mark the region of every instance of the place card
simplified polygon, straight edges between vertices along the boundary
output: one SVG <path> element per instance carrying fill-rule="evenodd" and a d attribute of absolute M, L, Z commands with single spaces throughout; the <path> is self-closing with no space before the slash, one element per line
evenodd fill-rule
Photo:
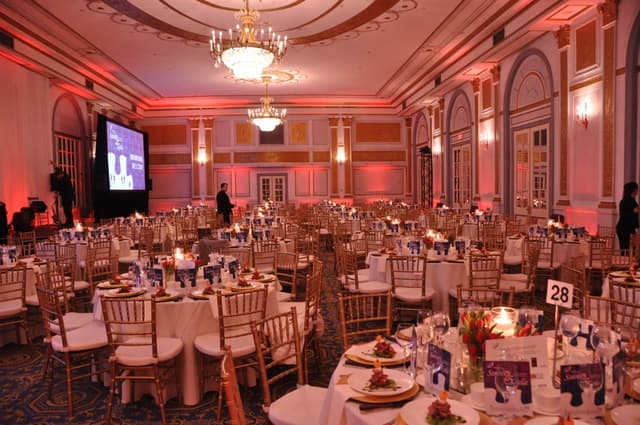
<path fill-rule="evenodd" d="M 191 287 L 196 287 L 196 269 L 194 268 L 189 269 L 175 269 L 175 275 L 176 281 L 180 282 L 180 287 L 185 288 L 189 282 Z"/>
<path fill-rule="evenodd" d="M 421 250 L 421 244 L 420 240 L 410 240 L 407 245 L 409 250 L 409 254 L 412 255 L 419 255 Z"/>
<path fill-rule="evenodd" d="M 489 361 L 497 361 L 509 359 L 521 359 L 529 364 L 531 386 L 535 388 L 548 387 L 552 381 L 547 348 L 547 336 L 543 335 L 523 337 L 504 338 L 485 341 L 486 350 L 485 359 Z"/>
<path fill-rule="evenodd" d="M 163 281 L 163 272 L 162 268 L 151 268 L 146 271 L 148 281 L 151 283 L 152 287 L 160 287 L 164 286 Z"/>
<path fill-rule="evenodd" d="M 484 361 L 484 378 L 486 411 L 493 415 L 498 415 L 507 414 L 517 416 L 528 416 L 532 415 L 532 399 L 531 376 L 529 361 Z"/>
<path fill-rule="evenodd" d="M 560 371 L 561 411 L 566 411 L 573 415 L 598 416 L 604 414 L 605 392 L 605 379 L 603 367 L 602 363 L 591 363 L 587 364 L 579 364 L 565 365 L 561 366 Z"/>
<path fill-rule="evenodd" d="M 208 280 L 211 285 L 216 284 L 221 282 L 221 265 L 213 265 L 209 266 L 203 266 L 203 274 L 205 279 Z"/>
<path fill-rule="evenodd" d="M 428 344 L 427 358 L 425 370 L 425 389 L 429 392 L 435 395 L 439 395 L 441 390 L 450 391 L 451 363 L 451 353 L 448 351 L 434 344 Z"/>

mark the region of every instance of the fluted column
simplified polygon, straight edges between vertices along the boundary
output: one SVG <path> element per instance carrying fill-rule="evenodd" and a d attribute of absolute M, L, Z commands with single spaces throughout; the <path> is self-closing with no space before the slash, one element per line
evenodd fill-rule
<path fill-rule="evenodd" d="M 493 199 L 494 209 L 496 209 L 497 205 L 502 203 L 501 190 L 500 182 L 502 177 L 501 160 L 502 148 L 501 150 L 500 115 L 500 66 L 496 65 L 490 70 L 492 78 L 493 96 L 493 103 L 494 107 L 493 112 L 493 125 L 494 133 L 493 137 L 494 149 L 494 197 Z"/>
<path fill-rule="evenodd" d="M 472 79 L 472 87 L 474 98 L 474 115 L 472 121 L 473 129 L 472 127 L 474 143 L 473 165 L 474 171 L 473 194 L 472 198 L 475 205 L 477 205 L 480 200 L 479 179 L 479 157 L 480 151 L 479 128 L 479 104 L 480 82 L 479 78 Z"/>
<path fill-rule="evenodd" d="M 415 159 L 416 154 L 413 147 L 412 138 L 412 118 L 405 118 L 406 140 L 406 183 L 405 188 L 406 186 L 405 196 L 412 197 L 413 190 L 412 186 L 413 178 L 413 166 Z"/>
<path fill-rule="evenodd" d="M 568 146 L 569 106 L 569 86 L 568 81 L 569 77 L 568 62 L 568 52 L 570 45 L 570 25 L 562 25 L 555 33 L 558 48 L 560 52 L 560 91 L 559 95 L 560 111 L 560 138 L 559 142 L 560 148 L 559 163 L 559 174 L 560 182 L 558 206 L 568 206 L 570 203 L 568 197 Z"/>

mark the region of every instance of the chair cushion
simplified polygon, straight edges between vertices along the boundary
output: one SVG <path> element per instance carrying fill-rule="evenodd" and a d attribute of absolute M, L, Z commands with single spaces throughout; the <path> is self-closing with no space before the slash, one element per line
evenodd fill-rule
<path fill-rule="evenodd" d="M 506 273 L 501 275 L 501 280 L 504 281 L 509 281 L 505 283 L 509 286 L 510 282 L 514 281 L 521 282 L 525 282 L 525 284 L 529 277 L 525 274 L 521 273 Z"/>
<path fill-rule="evenodd" d="M 315 424 L 320 416 L 322 405 L 327 392 L 326 388 L 304 385 L 290 392 L 278 399 L 270 405 L 268 416 L 272 424 L 277 425 L 301 425 L 299 424 L 311 425 Z"/>
<path fill-rule="evenodd" d="M 349 292 L 368 293 L 376 293 L 389 291 L 391 289 L 391 285 L 389 283 L 378 281 L 359 281 L 357 290 L 353 284 L 349 288 Z"/>
<path fill-rule="evenodd" d="M 115 353 L 117 362 L 122 365 L 129 366 L 142 366 L 154 364 L 154 360 L 152 356 L 151 344 L 142 346 L 122 346 L 118 347 Z M 174 358 L 180 354 L 183 349 L 183 344 L 182 340 L 178 338 L 158 337 L 157 342 L 158 362 L 163 362 Z M 132 338 L 131 342 L 139 341 L 144 342 L 148 342 L 149 338 Z"/>
<path fill-rule="evenodd" d="M 26 296 L 26 305 L 30 306 L 39 307 L 39 301 L 37 295 L 38 294 L 34 295 L 30 295 Z"/>
<path fill-rule="evenodd" d="M 27 307 L 22 304 L 22 300 L 18 299 L 5 301 L 0 302 L 0 318 L 4 318 L 18 315 L 25 311 Z"/>
<path fill-rule="evenodd" d="M 138 260 L 138 256 L 137 251 L 136 253 L 127 255 L 125 256 L 119 256 L 118 261 L 121 264 L 131 264 L 135 261 Z"/>
<path fill-rule="evenodd" d="M 421 292 L 421 288 L 401 287 L 396 287 L 394 297 L 402 301 L 409 303 L 419 303 L 428 300 L 432 298 L 435 292 L 432 288 L 425 288 L 425 296 L 422 296 Z"/>
<path fill-rule="evenodd" d="M 94 349 L 106 346 L 108 343 L 105 326 L 103 322 L 94 320 L 85 325 L 76 329 L 66 332 L 67 342 L 67 347 L 63 347 L 62 337 L 58 334 L 51 339 L 51 345 L 54 350 L 58 352 L 74 352 Z"/>
<path fill-rule="evenodd" d="M 67 312 L 63 317 L 64 325 L 67 332 L 80 328 L 94 321 L 93 313 Z M 60 331 L 59 327 L 52 323 L 50 329 L 51 331 L 58 334 Z"/>
<path fill-rule="evenodd" d="M 506 253 L 503 260 L 503 264 L 508 265 L 518 265 L 522 263 L 522 255 L 519 254 L 515 255 L 506 255 Z"/>
<path fill-rule="evenodd" d="M 292 299 L 293 298 L 292 294 L 287 292 L 280 291 L 276 294 L 277 296 L 277 301 L 280 303 L 286 302 Z"/>
<path fill-rule="evenodd" d="M 194 341 L 194 345 L 197 350 L 202 353 L 214 357 L 222 357 L 225 352 L 220 346 L 220 334 L 216 332 L 197 336 Z M 225 343 L 231 347 L 234 357 L 240 357 L 248 355 L 255 352 L 255 347 L 253 337 L 252 335 L 245 335 L 237 338 L 226 338 Z"/>
<path fill-rule="evenodd" d="M 76 280 L 78 281 L 74 281 L 73 287 L 74 291 L 81 291 L 89 289 L 90 285 L 89 282 L 82 280 Z"/>
<path fill-rule="evenodd" d="M 290 312 L 292 307 L 296 307 L 296 312 L 299 332 L 301 335 L 304 331 L 305 317 L 305 302 L 282 302 L 278 304 L 278 314 L 286 313 Z"/>

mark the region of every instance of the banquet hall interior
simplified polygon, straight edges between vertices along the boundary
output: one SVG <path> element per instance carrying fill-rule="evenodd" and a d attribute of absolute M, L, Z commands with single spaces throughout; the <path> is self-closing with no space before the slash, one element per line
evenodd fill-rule
<path fill-rule="evenodd" d="M 623 215 L 621 200 L 635 202 L 639 180 L 640 0 L 0 0 L 0 374 L 0 423 L 345 424 L 423 424 L 433 397 L 423 379 L 432 348 L 451 356 L 446 383 L 452 408 L 470 423 L 520 425 L 543 414 L 557 417 L 576 412 L 579 423 L 625 425 L 628 418 L 640 421 L 640 333 L 640 276 L 635 273 L 640 245 L 637 202 Z M 598 363 L 604 381 L 589 416 L 584 405 L 545 410 L 535 378 L 523 403 L 534 409 L 514 418 L 472 402 L 473 367 L 485 360 L 484 383 L 505 404 L 514 393 L 503 396 L 487 373 L 489 349 L 469 342 L 466 311 L 486 311 L 487 329 L 509 342 L 516 335 L 549 340 L 552 404 L 561 405 L 560 364 Z M 409 372 L 409 390 L 397 400 L 380 400 L 355 385 L 350 377 L 379 366 L 351 350 L 385 335 L 401 362 L 381 361 L 387 371 Z M 596 329 L 612 330 L 625 357 L 623 394 L 615 393 L 616 360 L 592 337 Z M 132 316 L 153 330 L 137 352 L 119 332 Z M 295 365 L 283 383 L 270 383 L 271 363 Z M 241 314 L 227 310 L 242 297 L 256 309 Z M 291 339 L 285 348 L 276 347 L 276 321 Z M 573 335 L 564 328 L 574 314 L 581 330 Z M 116 315 L 125 308 L 150 309 L 143 315 Z M 221 209 L 226 198 L 232 205 L 229 221 Z M 512 312 L 507 329 L 495 317 Z M 558 328 L 571 343 L 556 344 Z M 151 373 L 148 383 L 130 378 Z M 426 413 L 416 422 L 415 409 Z"/>

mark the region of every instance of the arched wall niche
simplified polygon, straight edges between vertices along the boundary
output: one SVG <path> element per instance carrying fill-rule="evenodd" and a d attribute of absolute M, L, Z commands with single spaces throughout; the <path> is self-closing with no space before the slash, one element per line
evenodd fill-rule
<path fill-rule="evenodd" d="M 535 48 L 530 48 L 522 51 L 515 60 L 507 79 L 504 94 L 504 104 L 510 106 L 505 109 L 503 155 L 505 165 L 503 174 L 504 200 L 504 208 L 505 214 L 514 214 L 514 182 L 515 170 L 513 157 L 514 151 L 514 132 L 523 129 L 539 125 L 548 124 L 548 147 L 549 165 L 548 179 L 549 209 L 554 203 L 554 140 L 553 121 L 554 111 L 552 98 L 553 88 L 553 80 L 550 63 L 543 52 Z M 536 112 L 529 118 L 515 122 L 514 118 L 530 112 L 534 108 Z M 546 101 L 549 103 L 542 107 L 538 107 Z"/>
<path fill-rule="evenodd" d="M 453 149 L 452 145 L 460 146 L 468 144 L 471 152 L 470 161 L 470 166 L 473 167 L 475 153 L 472 147 L 472 112 L 470 100 L 466 92 L 461 87 L 453 93 L 447 109 L 445 129 L 447 133 L 446 144 L 446 149 L 442 149 L 446 156 L 443 163 L 446 163 L 445 172 L 445 181 L 442 185 L 446 186 L 443 191 L 447 197 L 447 203 L 450 204 L 453 197 L 453 189 L 451 184 L 453 177 Z M 474 186 L 472 177 L 471 180 L 469 190 L 472 191 Z M 473 168 L 469 173 L 473 177 Z M 470 198 L 473 198 L 474 193 L 470 193 Z"/>
<path fill-rule="evenodd" d="M 629 37 L 627 45 L 625 83 L 626 87 L 625 94 L 624 154 L 623 173 L 623 181 L 637 181 L 639 172 L 638 167 L 638 155 L 637 140 L 640 127 L 638 105 L 639 77 L 638 66 L 640 62 L 640 13 L 638 13 L 634 21 Z"/>

